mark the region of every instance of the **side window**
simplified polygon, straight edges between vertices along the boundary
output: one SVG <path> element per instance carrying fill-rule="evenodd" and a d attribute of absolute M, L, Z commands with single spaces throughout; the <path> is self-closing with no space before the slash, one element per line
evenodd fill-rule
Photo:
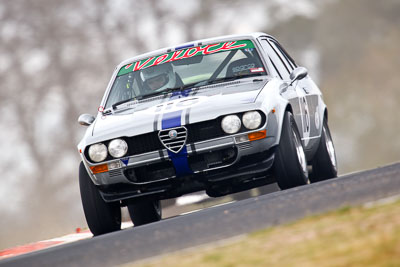
<path fill-rule="evenodd" d="M 296 63 L 294 61 L 282 46 L 276 41 L 272 39 L 269 39 L 269 41 L 276 50 L 284 60 L 285 64 L 292 70 L 297 67 Z"/>
<path fill-rule="evenodd" d="M 274 43 L 273 42 L 269 42 L 269 43 L 271 46 L 273 50 L 277 55 L 280 61 L 284 66 L 289 75 L 292 70 L 290 65 L 286 59 L 281 53 Z"/>
<path fill-rule="evenodd" d="M 289 77 L 290 71 L 288 67 L 284 62 L 281 56 L 276 52 L 276 48 L 273 47 L 267 40 L 268 39 L 261 39 L 261 43 L 263 48 L 266 52 L 279 77 L 284 80 L 289 80 Z"/>

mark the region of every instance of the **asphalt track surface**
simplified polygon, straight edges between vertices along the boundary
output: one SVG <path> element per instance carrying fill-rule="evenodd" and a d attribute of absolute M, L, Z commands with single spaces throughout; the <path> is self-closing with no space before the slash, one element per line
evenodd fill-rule
<path fill-rule="evenodd" d="M 387 197 L 400 194 L 400 163 L 366 171 L 350 174 L 334 179 L 284 191 L 280 191 L 216 207 L 209 208 L 193 213 L 166 219 L 159 222 L 135 228 L 131 228 L 101 236 L 55 247 L 7 259 L 0 261 L 0 266 L 112 266 L 144 259 L 187 248 L 229 238 L 271 226 L 289 222 L 307 215 L 319 213 L 351 205 L 357 205 Z"/>

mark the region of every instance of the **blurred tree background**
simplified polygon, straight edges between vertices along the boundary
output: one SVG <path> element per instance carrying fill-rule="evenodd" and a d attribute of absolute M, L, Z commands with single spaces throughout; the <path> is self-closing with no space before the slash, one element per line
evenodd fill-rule
<path fill-rule="evenodd" d="M 382 165 L 400 160 L 399 115 L 400 85 L 400 0 L 377 1 L 373 0 L 301 0 L 297 1 L 281 0 L 268 1 L 220 0 L 134 1 L 112 0 L 40 0 L 34 1 L 22 0 L 4 1 L 0 2 L 0 124 L 0 166 L 2 182 L 0 189 L 0 248 L 72 232 L 75 227 L 85 225 L 79 194 L 77 175 L 79 156 L 76 146 L 86 129 L 77 124 L 79 113 L 95 113 L 113 70 L 120 61 L 143 52 L 192 40 L 228 34 L 262 31 L 274 35 L 301 65 L 307 67 L 314 80 L 319 84 L 329 108 L 329 121 L 336 147 L 341 174 Z"/>

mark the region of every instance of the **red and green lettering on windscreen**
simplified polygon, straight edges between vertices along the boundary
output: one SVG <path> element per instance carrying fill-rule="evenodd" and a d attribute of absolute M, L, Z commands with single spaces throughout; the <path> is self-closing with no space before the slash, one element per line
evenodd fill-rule
<path fill-rule="evenodd" d="M 227 51 L 239 49 L 254 48 L 254 44 L 249 40 L 240 40 L 238 41 L 232 41 L 221 43 L 188 48 L 164 54 L 154 57 L 152 57 L 126 65 L 119 70 L 118 76 L 120 76 L 130 72 L 135 71 L 165 63 L 170 62 L 201 55 L 206 55 L 224 51 Z"/>

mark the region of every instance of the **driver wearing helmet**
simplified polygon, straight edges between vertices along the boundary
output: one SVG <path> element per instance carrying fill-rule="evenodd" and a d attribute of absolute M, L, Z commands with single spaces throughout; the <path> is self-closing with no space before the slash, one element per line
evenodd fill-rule
<path fill-rule="evenodd" d="M 140 76 L 146 91 L 155 92 L 161 91 L 167 88 L 171 88 L 175 87 L 176 82 L 176 78 L 175 73 L 173 70 L 172 65 L 167 63 L 168 64 L 164 64 L 158 65 L 145 69 L 141 70 Z"/>

